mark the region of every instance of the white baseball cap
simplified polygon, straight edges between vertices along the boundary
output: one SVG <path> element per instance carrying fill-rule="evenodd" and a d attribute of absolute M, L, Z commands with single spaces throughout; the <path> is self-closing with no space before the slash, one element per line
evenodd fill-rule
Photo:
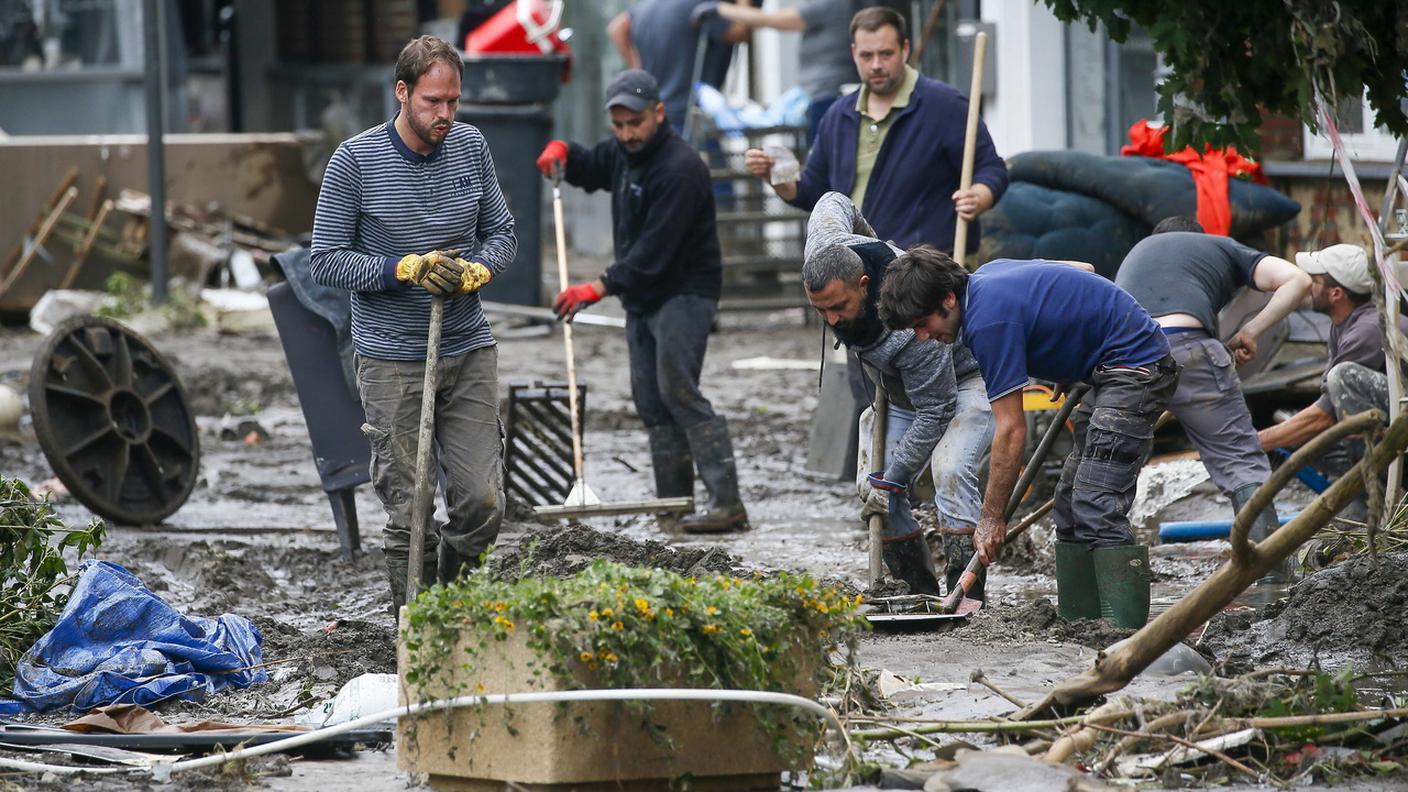
<path fill-rule="evenodd" d="M 1359 246 L 1348 244 L 1337 244 L 1321 250 L 1313 252 L 1296 252 L 1295 263 L 1309 275 L 1327 274 L 1346 289 L 1361 295 L 1367 295 L 1373 291 L 1374 283 L 1369 274 L 1367 256 L 1364 250 Z"/>

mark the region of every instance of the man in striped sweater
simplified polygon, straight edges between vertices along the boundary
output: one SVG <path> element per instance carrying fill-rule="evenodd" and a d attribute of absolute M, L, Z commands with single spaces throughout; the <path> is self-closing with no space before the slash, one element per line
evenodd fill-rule
<path fill-rule="evenodd" d="M 439 350 L 435 427 L 436 452 L 447 478 L 448 524 L 428 526 L 423 581 L 448 581 L 474 565 L 497 537 L 503 514 L 502 445 L 498 412 L 497 347 L 476 291 L 506 267 L 515 256 L 514 224 L 498 185 L 488 147 L 478 128 L 454 121 L 464 67 L 456 50 L 438 38 L 423 36 L 408 43 L 396 61 L 395 91 L 400 107 L 394 118 L 341 143 L 326 168 L 315 217 L 311 264 L 313 278 L 321 284 L 350 290 L 358 383 L 367 419 L 362 429 L 371 443 L 371 481 L 389 516 L 382 536 L 394 608 L 404 603 L 428 324 L 433 296 L 445 297 L 443 333 Z"/>

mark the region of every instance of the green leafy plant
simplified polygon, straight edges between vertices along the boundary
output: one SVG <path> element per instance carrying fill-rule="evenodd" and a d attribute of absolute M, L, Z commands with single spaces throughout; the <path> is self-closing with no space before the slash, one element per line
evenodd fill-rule
<path fill-rule="evenodd" d="M 127 319 L 152 309 L 149 287 L 129 274 L 115 271 L 105 282 L 105 289 L 113 301 L 97 309 L 96 314 L 116 319 Z M 198 303 L 179 290 L 174 290 L 168 296 L 167 300 L 155 308 L 169 320 L 174 329 L 186 329 L 206 326 L 206 320 Z"/>
<path fill-rule="evenodd" d="M 409 607 L 402 637 L 407 653 L 406 683 L 424 698 L 485 692 L 466 689 L 486 645 L 515 638 L 524 640 L 539 662 L 533 675 L 546 673 L 563 682 L 586 679 L 600 687 L 698 687 L 793 691 L 799 681 L 817 686 L 831 675 L 821 658 L 828 647 L 849 645 L 866 623 L 856 610 L 859 600 L 801 574 L 778 573 L 765 576 L 692 578 L 665 571 L 598 561 L 570 578 L 527 576 L 509 583 L 482 573 L 425 591 Z M 770 708 L 754 707 L 754 715 L 780 751 L 789 747 L 790 723 Z M 458 645 L 469 659 L 460 667 L 449 661 Z"/>
<path fill-rule="evenodd" d="M 1135 24 L 1146 30 L 1171 71 L 1158 88 L 1160 110 L 1174 129 L 1165 141 L 1170 151 L 1205 142 L 1219 147 L 1233 142 L 1246 152 L 1257 152 L 1262 110 L 1296 118 L 1318 130 L 1313 97 L 1318 90 L 1332 108 L 1339 99 L 1357 99 L 1363 89 L 1376 115 L 1376 123 L 1400 136 L 1408 135 L 1408 118 L 1398 104 L 1404 92 L 1403 74 L 1408 64 L 1408 5 L 1380 0 L 1180 0 L 1042 0 L 1063 21 L 1084 20 L 1092 30 L 1102 24 L 1115 41 L 1124 41 Z"/>
<path fill-rule="evenodd" d="M 26 484 L 19 480 L 0 477 L 0 690 L 8 690 L 12 684 L 16 666 L 23 653 L 55 623 L 68 597 L 62 586 L 72 580 L 63 552 L 70 549 L 79 560 L 102 542 L 105 524 L 96 518 L 84 529 L 68 529 L 52 510 L 47 500 L 35 500 Z"/>

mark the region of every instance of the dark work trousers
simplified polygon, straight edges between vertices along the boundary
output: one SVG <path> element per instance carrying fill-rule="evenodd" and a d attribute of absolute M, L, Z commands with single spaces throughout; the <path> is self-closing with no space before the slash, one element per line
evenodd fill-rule
<path fill-rule="evenodd" d="M 423 551 L 432 568 L 439 542 L 443 540 L 463 558 L 476 560 L 496 539 L 503 519 L 503 474 L 504 434 L 498 411 L 497 346 L 490 346 L 438 360 L 433 457 L 446 472 L 449 523 L 442 527 L 429 520 Z M 367 421 L 363 428 L 371 447 L 371 481 L 389 517 L 383 533 L 383 545 L 388 561 L 404 569 L 409 550 L 425 366 L 424 361 L 395 361 L 356 356 L 359 385 Z"/>
<path fill-rule="evenodd" d="M 681 294 L 669 298 L 654 312 L 644 314 L 628 313 L 626 327 L 632 395 L 638 414 L 647 427 L 675 426 L 683 430 L 714 418 L 712 406 L 699 390 L 700 377 L 709 334 L 717 308 L 717 300 L 699 295 Z"/>
<path fill-rule="evenodd" d="M 1228 495 L 1246 486 L 1263 484 L 1270 475 L 1269 461 L 1261 446 L 1246 403 L 1231 354 L 1222 342 L 1200 328 L 1191 328 L 1167 335 L 1172 356 L 1181 368 L 1176 391 L 1169 407 L 1200 455 L 1214 485 Z"/>
<path fill-rule="evenodd" d="M 1066 460 L 1055 494 L 1055 523 L 1059 540 L 1090 544 L 1097 548 L 1136 543 L 1127 516 L 1135 495 L 1138 472 L 1151 453 L 1155 422 L 1169 405 L 1177 387 L 1179 367 L 1170 355 L 1144 367 L 1099 366 L 1090 379 L 1091 389 L 1077 411 L 1074 449 Z"/>

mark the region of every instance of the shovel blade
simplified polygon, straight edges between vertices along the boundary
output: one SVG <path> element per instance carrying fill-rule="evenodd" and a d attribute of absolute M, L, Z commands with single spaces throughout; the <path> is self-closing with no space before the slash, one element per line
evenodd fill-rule
<path fill-rule="evenodd" d="M 599 505 L 601 501 L 583 479 L 578 478 L 574 483 L 563 505 L 567 507 L 578 507 Z"/>

